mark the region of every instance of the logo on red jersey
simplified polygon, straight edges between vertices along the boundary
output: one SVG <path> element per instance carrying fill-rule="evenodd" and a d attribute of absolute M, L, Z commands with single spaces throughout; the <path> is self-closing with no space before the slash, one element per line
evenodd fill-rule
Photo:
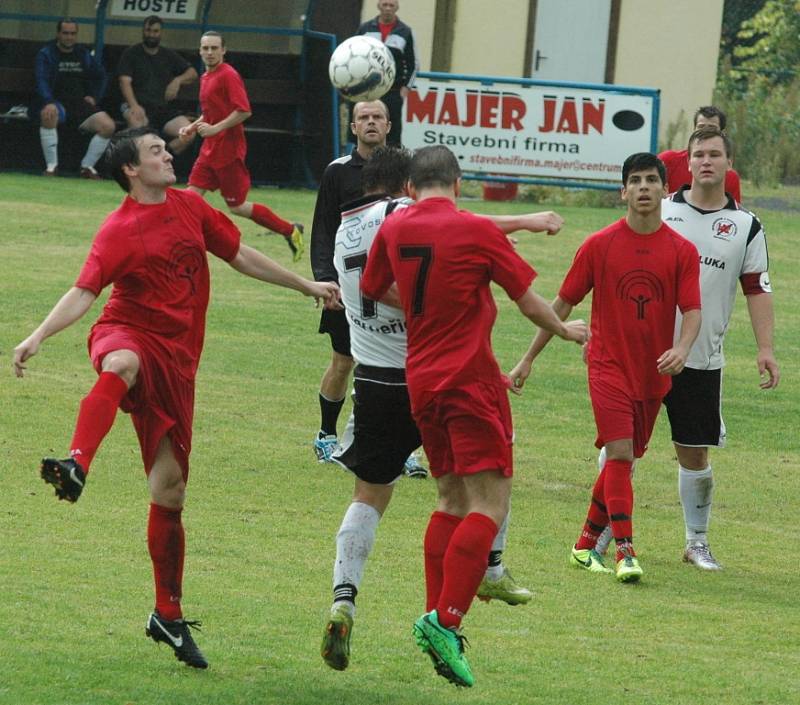
<path fill-rule="evenodd" d="M 191 295 L 195 295 L 197 291 L 195 279 L 197 274 L 203 267 L 205 259 L 203 254 L 196 244 L 190 241 L 183 241 L 175 244 L 172 248 L 168 265 L 170 280 L 176 283 L 182 281 L 189 283 Z"/>
<path fill-rule="evenodd" d="M 729 241 L 733 239 L 737 232 L 737 226 L 735 222 L 725 217 L 719 217 L 712 224 L 712 230 L 714 238 Z"/>
<path fill-rule="evenodd" d="M 664 297 L 663 285 L 656 275 L 646 270 L 634 270 L 624 275 L 618 283 L 616 291 L 619 299 L 633 303 L 635 307 L 637 320 L 645 320 L 647 304 L 656 301 L 662 301 Z"/>

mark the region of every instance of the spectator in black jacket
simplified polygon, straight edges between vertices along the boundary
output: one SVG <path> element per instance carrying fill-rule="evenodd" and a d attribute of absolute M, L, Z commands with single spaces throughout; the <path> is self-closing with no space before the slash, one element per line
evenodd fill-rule
<path fill-rule="evenodd" d="M 399 2 L 395 0 L 379 0 L 377 5 L 379 12 L 378 16 L 362 24 L 356 34 L 368 36 L 383 42 L 393 55 L 396 67 L 396 77 L 393 86 L 382 98 L 389 110 L 391 129 L 387 137 L 387 143 L 391 145 L 401 145 L 402 129 L 403 120 L 402 116 L 403 102 L 412 86 L 419 67 L 419 60 L 416 52 L 413 32 L 411 28 L 397 17 Z"/>
<path fill-rule="evenodd" d="M 115 130 L 115 122 L 99 105 L 107 86 L 107 76 L 103 66 L 86 47 L 77 44 L 78 24 L 74 21 L 66 18 L 58 21 L 56 39 L 46 44 L 36 55 L 35 64 L 36 91 L 30 115 L 39 117 L 41 145 L 46 165 L 45 175 L 52 176 L 57 173 L 58 161 L 58 125 L 65 124 L 94 135 L 81 162 L 81 176 L 90 179 L 100 178 L 94 166 L 103 154 L 108 143 Z"/>

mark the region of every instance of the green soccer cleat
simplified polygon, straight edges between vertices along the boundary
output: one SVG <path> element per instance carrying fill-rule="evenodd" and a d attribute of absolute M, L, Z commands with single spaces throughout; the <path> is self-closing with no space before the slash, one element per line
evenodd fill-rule
<path fill-rule="evenodd" d="M 513 606 L 526 604 L 531 601 L 533 595 L 531 591 L 517 584 L 507 568 L 503 567 L 503 575 L 495 581 L 484 575 L 477 591 L 477 597 L 481 600 L 487 602 L 493 599 L 499 600 Z"/>
<path fill-rule="evenodd" d="M 301 223 L 292 223 L 293 229 L 290 235 L 285 238 L 292 253 L 292 258 L 295 263 L 299 262 L 304 252 L 304 241 L 303 237 L 304 227 Z"/>
<path fill-rule="evenodd" d="M 421 616 L 413 625 L 413 634 L 420 649 L 430 657 L 438 674 L 457 686 L 464 687 L 472 687 L 475 681 L 468 662 L 464 654 L 464 644 L 466 640 L 459 631 L 445 628 L 439 624 L 437 612 L 434 610 Z"/>
<path fill-rule="evenodd" d="M 609 574 L 615 571 L 605 566 L 603 558 L 595 549 L 578 549 L 573 546 L 570 557 L 570 564 L 593 573 L 604 573 Z"/>
<path fill-rule="evenodd" d="M 345 607 L 341 605 L 331 611 L 331 616 L 325 627 L 321 649 L 321 655 L 326 664 L 336 670 L 342 671 L 346 669 L 349 663 L 350 649 L 350 639 L 353 623 L 352 613 Z"/>
<path fill-rule="evenodd" d="M 631 583 L 639 581 L 643 574 L 643 571 L 636 557 L 631 555 L 627 551 L 623 551 L 623 557 L 617 562 L 616 569 L 616 579 L 621 582 Z"/>

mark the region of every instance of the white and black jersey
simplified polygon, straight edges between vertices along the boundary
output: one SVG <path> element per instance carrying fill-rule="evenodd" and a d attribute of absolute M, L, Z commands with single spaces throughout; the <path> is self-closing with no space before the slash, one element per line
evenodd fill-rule
<path fill-rule="evenodd" d="M 719 369 L 724 366 L 723 341 L 734 306 L 738 279 L 745 295 L 771 294 L 768 272 L 768 256 L 765 232 L 758 218 L 731 198 L 723 209 L 706 212 L 687 203 L 684 193 L 690 187 L 684 186 L 662 202 L 662 220 L 697 247 L 700 259 L 700 283 L 702 302 L 702 325 L 697 339 L 688 355 L 687 366 L 696 369 Z M 674 339 L 678 338 L 682 318 L 678 312 Z"/>
<path fill-rule="evenodd" d="M 393 199 L 386 197 L 375 200 L 375 196 L 368 196 L 355 202 L 348 210 L 342 212 L 341 223 L 336 234 L 333 260 L 337 273 L 350 330 L 352 356 L 358 364 L 373 367 L 405 369 L 407 347 L 405 318 L 402 310 L 365 298 L 360 289 L 360 279 L 366 265 L 368 254 L 379 228 L 388 214 L 396 209 L 403 208 L 412 203 L 409 198 Z"/>

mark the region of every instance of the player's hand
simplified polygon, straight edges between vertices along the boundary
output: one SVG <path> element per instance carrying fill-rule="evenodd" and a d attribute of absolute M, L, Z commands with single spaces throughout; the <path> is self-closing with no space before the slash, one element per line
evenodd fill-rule
<path fill-rule="evenodd" d="M 344 308 L 341 302 L 341 296 L 339 286 L 334 282 L 310 282 L 309 295 L 314 297 L 317 305 L 322 301 L 324 308 L 330 310 L 340 310 Z"/>
<path fill-rule="evenodd" d="M 583 346 L 589 339 L 589 328 L 585 321 L 581 319 L 576 319 L 566 322 L 565 325 L 566 331 L 563 337 L 564 340 L 572 341 Z"/>
<path fill-rule="evenodd" d="M 560 231 L 564 224 L 564 219 L 558 214 L 552 211 L 541 212 L 528 214 L 524 216 L 526 223 L 525 229 L 535 232 L 545 232 L 549 235 L 555 235 Z"/>
<path fill-rule="evenodd" d="M 57 107 L 55 103 L 49 103 L 44 106 L 41 112 L 41 119 L 44 121 L 52 121 L 58 119 L 58 112 Z"/>
<path fill-rule="evenodd" d="M 169 102 L 173 101 L 177 96 L 181 86 L 181 82 L 177 77 L 168 84 L 165 90 L 165 100 Z"/>
<path fill-rule="evenodd" d="M 84 96 L 84 101 L 89 105 L 93 107 L 96 107 L 96 101 L 94 97 L 90 96 Z"/>
<path fill-rule="evenodd" d="M 401 86 L 399 90 L 402 99 L 405 100 L 409 94 L 410 90 L 407 86 Z"/>
<path fill-rule="evenodd" d="M 777 387 L 780 379 L 780 373 L 778 365 L 771 352 L 767 353 L 759 353 L 757 360 L 758 369 L 761 380 L 759 385 L 761 389 L 771 389 Z"/>
<path fill-rule="evenodd" d="M 196 123 L 192 123 L 190 124 L 179 128 L 178 135 L 179 139 L 183 142 L 189 142 L 193 139 L 195 135 L 197 130 Z"/>
<path fill-rule="evenodd" d="M 518 244 L 518 239 L 510 235 L 506 235 L 507 241 L 511 244 L 512 248 L 516 249 L 516 245 Z"/>
<path fill-rule="evenodd" d="M 509 377 L 511 384 L 509 389 L 513 394 L 520 395 L 522 394 L 522 389 L 532 370 L 532 363 L 523 357 L 509 373 L 508 377 Z"/>
<path fill-rule="evenodd" d="M 657 369 L 660 374 L 674 376 L 682 372 L 685 366 L 687 353 L 677 348 L 671 348 L 663 353 L 657 360 Z"/>
<path fill-rule="evenodd" d="M 215 125 L 212 125 L 206 122 L 200 122 L 196 124 L 196 130 L 201 136 L 205 138 L 213 136 L 217 134 L 222 131 Z"/>
<path fill-rule="evenodd" d="M 23 377 L 26 367 L 25 362 L 37 353 L 41 342 L 37 336 L 31 335 L 14 348 L 13 364 L 15 373 L 17 377 Z"/>

